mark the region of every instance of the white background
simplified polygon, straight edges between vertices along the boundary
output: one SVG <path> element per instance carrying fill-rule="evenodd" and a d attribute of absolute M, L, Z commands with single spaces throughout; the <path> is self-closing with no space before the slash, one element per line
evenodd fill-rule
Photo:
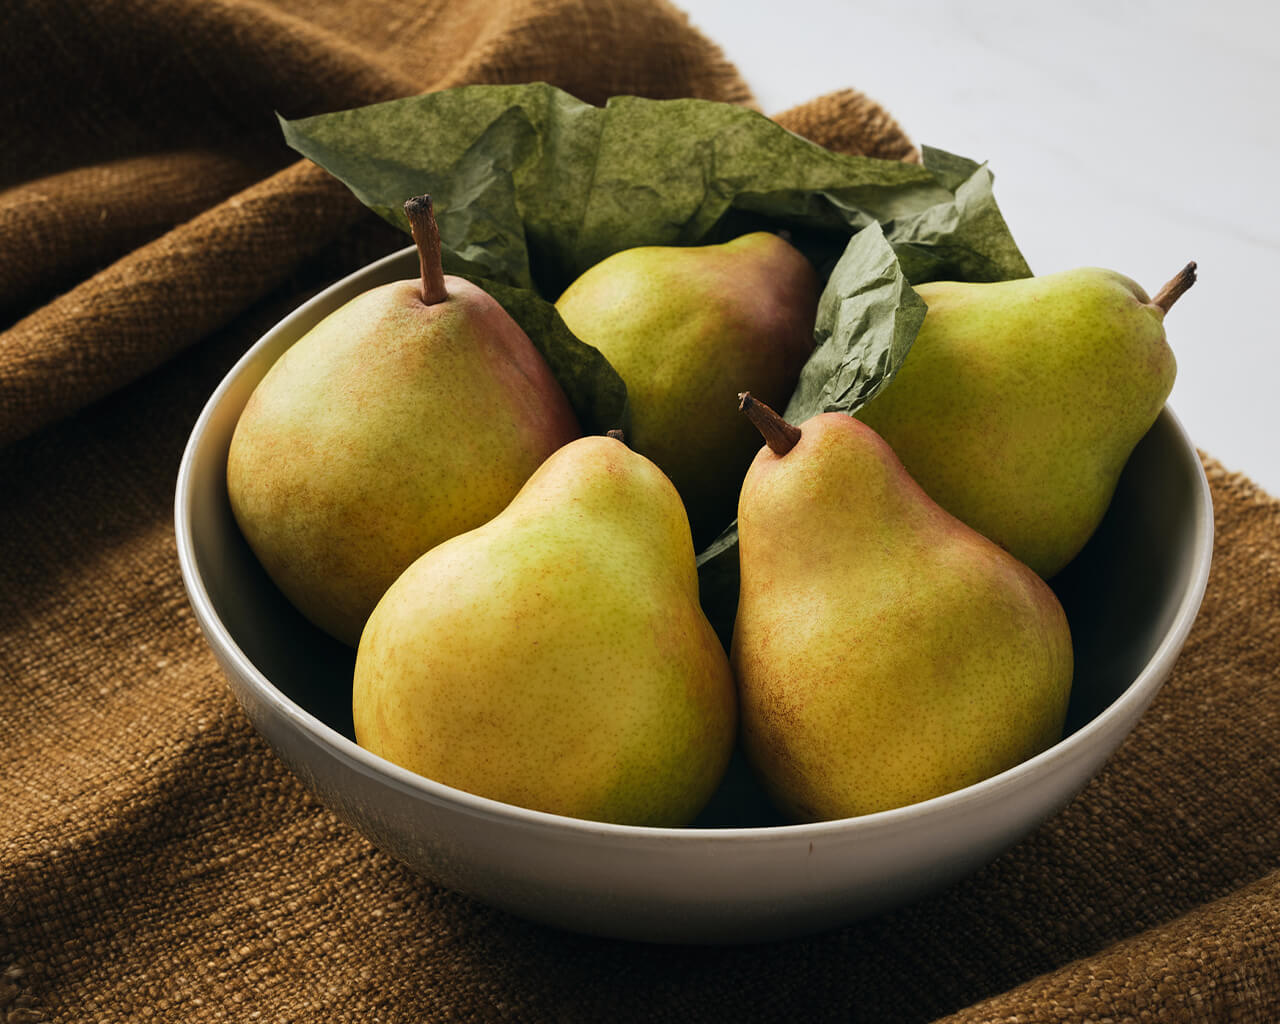
<path fill-rule="evenodd" d="M 1280 5 L 1271 0 L 1036 2 L 1032 0 L 896 0 L 832 2 L 817 0 L 675 0 L 740 70 L 769 115 L 842 87 L 858 89 L 886 106 L 913 140 L 989 163 L 999 205 L 1035 274 L 1088 265 L 1108 267 L 1134 278 L 1152 294 L 1192 258 L 1199 265 L 1199 282 L 1171 310 L 1165 326 L 1180 369 L 1169 403 L 1199 448 L 1280 497 L 1280 455 L 1273 413 L 1280 372 Z"/>

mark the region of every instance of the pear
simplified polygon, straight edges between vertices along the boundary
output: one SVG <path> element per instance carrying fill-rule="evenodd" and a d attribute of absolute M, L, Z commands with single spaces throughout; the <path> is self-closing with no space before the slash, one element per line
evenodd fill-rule
<path fill-rule="evenodd" d="M 1196 279 L 1192 262 L 1152 300 L 1135 281 L 1111 271 L 1092 267 L 1000 283 L 931 283 L 916 288 L 929 307 L 923 325 L 896 377 L 855 415 L 886 439 L 922 487 L 947 510 L 998 543 L 1049 579 L 1077 555 L 1103 518 L 1129 454 L 1155 421 L 1173 386 L 1177 366 L 1162 323 L 1171 305 Z"/>
<path fill-rule="evenodd" d="M 492 297 L 466 280 L 442 274 L 437 229 L 428 196 L 405 203 L 420 254 L 421 281 L 398 281 L 366 291 L 330 314 L 285 351 L 256 387 L 237 422 L 228 456 L 227 485 L 235 520 L 268 575 L 308 620 L 354 647 L 366 619 L 385 590 L 416 557 L 443 540 L 476 527 L 499 513 L 547 456 L 582 433 L 567 398 L 529 338 Z"/>
<path fill-rule="evenodd" d="M 896 808 L 953 791 L 996 774 L 1049 747 L 1062 733 L 1071 684 L 1073 656 L 1068 621 L 1052 590 L 1034 571 L 936 505 L 910 477 L 887 443 L 866 425 L 844 413 L 821 413 L 796 428 L 747 395 L 742 405 L 767 439 L 743 482 L 739 506 L 740 599 L 732 642 L 732 664 L 740 689 L 743 744 L 748 758 L 777 807 L 796 821 L 836 819 Z"/>
<path fill-rule="evenodd" d="M 688 247 L 648 246 L 622 250 L 588 269 L 564 291 L 555 304 L 570 331 L 606 356 L 627 385 L 631 417 L 628 440 L 634 449 L 655 461 L 674 482 L 687 507 L 695 540 L 700 548 L 733 520 L 738 485 L 759 443 L 750 426 L 732 413 L 733 396 L 748 389 L 777 406 L 786 402 L 813 347 L 813 330 L 819 290 L 815 271 L 807 259 L 781 236 L 757 231 L 721 244 Z"/>
<path fill-rule="evenodd" d="M 675 827 L 691 820 L 710 797 L 726 768 L 737 725 L 735 695 L 727 655 L 700 609 L 694 553 L 687 519 L 676 490 L 658 468 L 614 437 L 592 436 L 573 441 L 548 458 L 505 509 L 487 524 L 438 545 L 413 563 L 389 589 L 369 618 L 357 652 L 352 699 L 356 739 L 363 747 L 413 772 L 469 792 L 535 810 L 605 822 Z"/>

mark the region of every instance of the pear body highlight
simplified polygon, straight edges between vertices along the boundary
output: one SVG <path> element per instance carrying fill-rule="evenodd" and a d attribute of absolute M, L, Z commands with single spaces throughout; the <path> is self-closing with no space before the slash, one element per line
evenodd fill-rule
<path fill-rule="evenodd" d="M 657 467 L 613 438 L 587 437 L 565 446 L 547 460 L 503 512 L 485 525 L 439 545 L 417 560 L 389 589 L 370 618 L 358 649 L 352 700 L 357 741 L 371 751 L 421 775 L 466 791 L 532 809 L 597 821 L 664 826 L 686 825 L 709 799 L 724 772 L 735 734 L 737 706 L 727 656 L 698 605 L 697 575 L 687 519 L 675 489 Z"/>
<path fill-rule="evenodd" d="M 796 822 L 833 819 L 891 809 L 943 794 L 992 776 L 1044 750 L 1061 736 L 1072 677 L 1072 651 L 1066 615 L 1046 583 L 1017 560 L 938 507 L 908 475 L 888 445 L 868 427 L 844 414 L 830 413 L 805 421 L 798 443 L 783 456 L 762 448 L 744 480 L 739 509 L 741 588 L 731 656 L 740 691 L 743 747 L 775 804 Z"/>
<path fill-rule="evenodd" d="M 590 268 L 568 287 L 555 304 L 572 333 L 602 352 L 627 384 L 631 416 L 628 444 L 657 463 L 675 484 L 687 508 L 696 542 L 700 548 L 733 520 L 738 485 L 758 445 L 758 436 L 733 410 L 738 392 L 750 390 L 776 406 L 785 404 L 811 351 L 819 287 L 816 274 L 806 258 L 782 237 L 758 231 L 722 244 L 690 247 L 651 246 L 622 250 Z"/>
<path fill-rule="evenodd" d="M 268 575 L 310 621 L 354 647 L 366 619 L 385 590 L 413 560 L 437 543 L 479 525 L 501 511 L 545 457 L 581 433 L 565 395 L 527 336 L 494 299 L 464 279 L 447 276 L 448 298 L 426 305 L 416 281 L 397 282 L 369 290 L 338 309 L 290 347 L 264 377 L 246 405 L 235 430 L 228 459 L 228 490 L 237 523 Z"/>
<path fill-rule="evenodd" d="M 912 475 L 939 504 L 1049 579 L 1077 555 L 1102 520 L 1129 455 L 1157 418 L 1173 386 L 1177 365 L 1165 337 L 1164 311 L 1131 279 L 1107 270 L 1085 268 L 1034 278 L 983 284 L 940 282 L 916 287 L 929 308 L 924 323 L 896 377 L 855 415 L 887 439 Z"/>

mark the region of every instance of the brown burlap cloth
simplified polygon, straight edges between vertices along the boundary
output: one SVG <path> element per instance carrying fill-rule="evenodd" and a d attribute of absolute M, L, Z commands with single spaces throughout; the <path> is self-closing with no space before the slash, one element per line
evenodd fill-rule
<path fill-rule="evenodd" d="M 972 879 L 927 902 L 826 935 L 770 945 L 722 948 L 654 947 L 568 935 L 510 917 L 414 877 L 317 806 L 262 745 L 233 701 L 186 605 L 175 556 L 170 507 L 184 437 L 218 379 L 263 330 L 319 286 L 406 242 L 282 145 L 272 112 L 297 117 L 467 82 L 550 81 L 593 103 L 621 92 L 751 102 L 747 88 L 717 50 L 660 0 L 99 0 L 7 0 L 0 16 L 0 901 L 0 1018 L 4 1021 L 534 1021 L 693 1020 L 1046 1021 L 1280 1021 L 1280 503 L 1210 462 L 1217 517 L 1216 561 L 1202 613 L 1173 676 L 1125 746 L 1069 809 Z M 889 116 L 862 95 L 847 91 L 779 116 L 790 128 L 833 147 L 901 159 L 913 149 Z"/>

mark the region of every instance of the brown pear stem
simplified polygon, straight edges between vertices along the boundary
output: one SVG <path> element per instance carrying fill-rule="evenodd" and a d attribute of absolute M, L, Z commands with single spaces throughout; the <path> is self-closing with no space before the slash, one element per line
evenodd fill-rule
<path fill-rule="evenodd" d="M 443 274 L 439 232 L 434 216 L 430 196 L 422 195 L 407 200 L 403 206 L 409 221 L 412 236 L 417 246 L 420 261 L 423 304 L 432 305 L 445 301 L 448 297 Z"/>
<path fill-rule="evenodd" d="M 1152 304 L 1159 308 L 1166 314 L 1180 296 L 1184 293 L 1195 283 L 1197 264 L 1193 261 L 1187 264 L 1174 278 L 1167 282 L 1152 300 Z"/>
<path fill-rule="evenodd" d="M 788 422 L 767 405 L 753 398 L 749 392 L 739 393 L 739 411 L 743 412 L 760 432 L 769 448 L 777 455 L 784 456 L 797 444 L 801 437 L 801 430 Z"/>
<path fill-rule="evenodd" d="M 626 444 L 625 434 L 623 430 L 615 428 L 607 431 L 606 436 L 616 440 L 624 444 Z"/>

